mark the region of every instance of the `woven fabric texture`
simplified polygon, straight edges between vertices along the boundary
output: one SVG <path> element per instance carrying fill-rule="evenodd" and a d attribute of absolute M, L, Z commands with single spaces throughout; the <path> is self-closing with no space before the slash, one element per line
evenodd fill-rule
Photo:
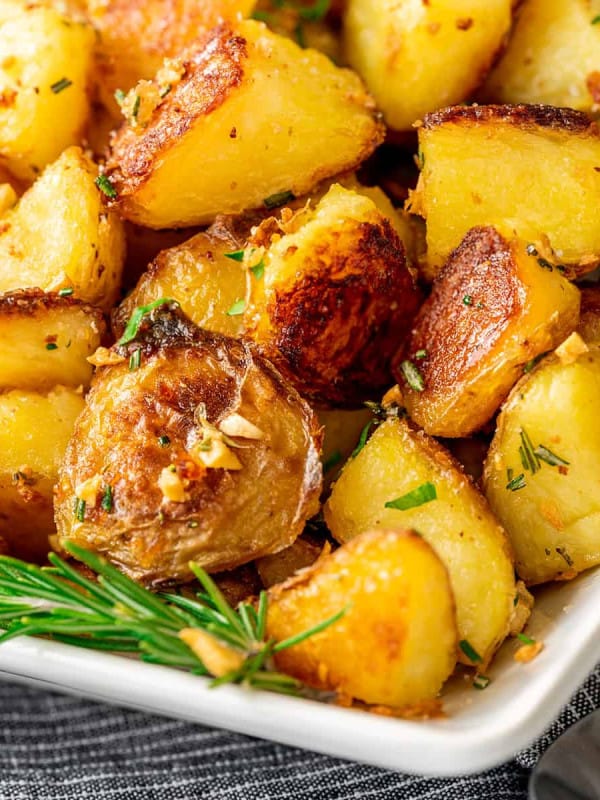
<path fill-rule="evenodd" d="M 526 798 L 529 771 L 548 744 L 570 725 L 600 705 L 600 669 L 596 669 L 546 734 L 528 750 L 517 755 L 514 761 L 482 775 L 445 780 L 431 779 L 404 775 L 226 732 L 115 708 L 0 681 L 0 800 L 77 800 L 118 798 L 122 800 L 261 800 L 361 800 L 365 798 L 388 800 L 519 800 Z"/>

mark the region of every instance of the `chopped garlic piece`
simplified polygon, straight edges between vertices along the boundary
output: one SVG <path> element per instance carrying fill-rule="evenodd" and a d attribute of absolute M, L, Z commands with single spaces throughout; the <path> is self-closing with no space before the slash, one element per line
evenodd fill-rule
<path fill-rule="evenodd" d="M 97 500 L 97 496 L 100 490 L 100 486 L 102 481 L 102 477 L 99 473 L 79 484 L 75 487 L 75 494 L 78 499 L 84 501 L 87 507 L 95 507 Z"/>
<path fill-rule="evenodd" d="M 126 361 L 126 358 L 111 350 L 105 347 L 98 347 L 94 353 L 86 359 L 91 365 L 98 367 L 118 364 Z"/>
<path fill-rule="evenodd" d="M 243 654 L 220 642 L 214 637 L 199 628 L 185 628 L 180 630 L 178 636 L 200 659 L 213 677 L 220 677 L 241 667 L 244 661 Z"/>
<path fill-rule="evenodd" d="M 536 642 L 532 644 L 526 644 L 520 647 L 514 654 L 514 660 L 520 663 L 527 663 L 534 659 L 542 650 L 544 646 L 542 642 Z"/>
<path fill-rule="evenodd" d="M 221 440 L 214 438 L 212 439 L 207 439 L 193 447 L 190 454 L 194 461 L 208 468 L 219 468 L 229 470 L 238 470 L 242 469 L 242 465 L 234 452 Z M 209 445 L 207 449 L 202 449 L 205 445 Z"/>
<path fill-rule="evenodd" d="M 555 353 L 563 365 L 568 365 L 575 362 L 579 356 L 589 351 L 588 347 L 578 333 L 574 332 L 560 345 L 556 348 Z"/>
<path fill-rule="evenodd" d="M 237 437 L 255 440 L 260 440 L 264 438 L 264 432 L 259 428 L 239 414 L 233 413 L 221 421 L 219 425 L 221 432 L 228 436 Z"/>
<path fill-rule="evenodd" d="M 162 493 L 164 498 L 170 502 L 181 503 L 186 501 L 186 495 L 183 483 L 181 479 L 171 467 L 166 467 L 161 472 L 158 481 L 158 486 Z"/>

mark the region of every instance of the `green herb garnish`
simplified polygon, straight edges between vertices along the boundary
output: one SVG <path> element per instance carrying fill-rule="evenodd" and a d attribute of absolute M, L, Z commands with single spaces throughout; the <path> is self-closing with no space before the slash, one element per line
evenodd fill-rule
<path fill-rule="evenodd" d="M 472 296 L 467 294 L 468 295 L 464 295 L 462 300 L 463 304 L 467 306 L 471 306 L 473 303 L 473 298 Z"/>
<path fill-rule="evenodd" d="M 113 490 L 111 485 L 106 485 L 103 494 L 100 505 L 103 510 L 109 513 L 112 512 L 114 504 L 113 501 Z"/>
<path fill-rule="evenodd" d="M 264 206 L 270 210 L 276 208 L 294 200 L 295 196 L 291 190 L 287 190 L 281 192 L 272 194 L 263 200 Z"/>
<path fill-rule="evenodd" d="M 366 444 L 368 439 L 371 428 L 376 424 L 376 420 L 369 420 L 363 428 L 360 435 L 358 443 L 351 455 L 352 459 L 356 457 L 362 450 Z"/>
<path fill-rule="evenodd" d="M 519 449 L 522 464 L 525 470 L 529 470 L 533 476 L 540 468 L 540 461 L 534 450 L 531 440 L 525 429 L 521 429 L 520 433 L 521 445 Z"/>
<path fill-rule="evenodd" d="M 117 191 L 111 182 L 109 178 L 105 174 L 101 174 L 96 178 L 94 182 L 97 187 L 104 195 L 110 199 L 115 199 L 118 195 Z"/>
<path fill-rule="evenodd" d="M 327 472 L 340 463 L 342 459 L 342 455 L 340 451 L 336 449 L 323 463 L 323 471 Z"/>
<path fill-rule="evenodd" d="M 592 17 L 591 24 L 594 25 L 599 24 L 600 22 L 600 15 L 598 15 L 593 18 Z"/>
<path fill-rule="evenodd" d="M 427 352 L 425 349 L 421 349 L 415 352 L 414 358 L 417 360 L 422 360 L 426 358 L 427 356 Z"/>
<path fill-rule="evenodd" d="M 539 459 L 551 466 L 569 466 L 569 462 L 554 453 L 543 445 L 540 444 L 535 448 L 534 452 L 538 459 Z"/>
<path fill-rule="evenodd" d="M 459 646 L 464 655 L 471 661 L 474 663 L 478 663 L 482 661 L 482 658 L 467 640 L 464 639 L 459 642 Z"/>
<path fill-rule="evenodd" d="M 425 387 L 424 380 L 418 368 L 409 360 L 406 360 L 401 362 L 400 368 L 402 372 L 406 382 L 411 389 L 418 392 L 423 392 Z"/>
<path fill-rule="evenodd" d="M 51 91 L 55 94 L 57 94 L 61 92 L 72 85 L 72 81 L 65 77 L 57 81 L 50 86 Z"/>
<path fill-rule="evenodd" d="M 430 482 L 426 482 L 413 490 L 402 496 L 385 503 L 385 507 L 400 510 L 406 510 L 420 506 L 438 498 L 435 485 Z"/>
<path fill-rule="evenodd" d="M 515 477 L 509 479 L 505 489 L 512 491 L 517 491 L 523 488 L 525 488 L 526 484 L 525 477 L 523 472 Z"/>
<path fill-rule="evenodd" d="M 158 442 L 161 447 L 168 447 L 171 441 L 169 436 L 165 435 L 162 435 L 158 437 Z"/>
<path fill-rule="evenodd" d="M 317 0 L 312 7 L 298 7 L 298 13 L 303 20 L 310 21 L 319 21 L 323 19 L 329 11 L 330 5 L 330 0 Z"/>
<path fill-rule="evenodd" d="M 250 267 L 250 270 L 256 279 L 258 280 L 262 278 L 264 274 L 265 266 L 262 258 L 257 265 Z"/>
<path fill-rule="evenodd" d="M 536 643 L 536 641 L 532 638 L 522 633 L 517 633 L 517 638 L 523 643 L 528 645 L 532 645 Z"/>
<path fill-rule="evenodd" d="M 226 257 L 237 262 L 243 262 L 245 254 L 245 249 L 238 249 L 240 250 L 233 251 L 229 253 L 224 253 L 225 257 Z"/>
<path fill-rule="evenodd" d="M 488 687 L 491 681 L 491 680 L 487 675 L 479 674 L 474 677 L 472 685 L 474 689 L 482 690 Z"/>
<path fill-rule="evenodd" d="M 114 97 L 118 105 L 121 106 L 124 102 L 126 98 L 126 94 L 123 90 L 119 89 L 117 89 L 114 93 Z"/>
<path fill-rule="evenodd" d="M 144 306 L 140 306 L 135 309 L 131 316 L 123 334 L 116 344 L 123 345 L 133 341 L 136 337 L 144 317 L 160 306 L 167 304 L 175 304 L 178 308 L 179 304 L 176 300 L 171 298 L 160 298 Z"/>
<path fill-rule="evenodd" d="M 79 522 L 83 522 L 85 517 L 86 505 L 86 501 L 76 497 L 74 505 L 74 516 Z"/>
<path fill-rule="evenodd" d="M 574 562 L 565 548 L 561 547 L 556 547 L 555 549 L 558 554 L 564 559 L 568 567 L 572 567 Z"/>
<path fill-rule="evenodd" d="M 136 120 L 139 112 L 141 103 L 141 99 L 140 95 L 136 94 L 135 97 L 131 112 L 131 116 L 133 120 Z"/>
<path fill-rule="evenodd" d="M 229 316 L 235 316 L 243 314 L 246 308 L 246 303 L 245 299 L 238 299 L 225 313 Z"/>
<path fill-rule="evenodd" d="M 74 291 L 75 290 L 71 287 L 67 287 L 63 288 L 58 291 L 58 296 L 63 297 L 67 297 L 73 295 Z"/>
<path fill-rule="evenodd" d="M 536 356 L 529 361 L 525 365 L 524 363 L 523 370 L 525 374 L 531 372 L 534 368 L 550 351 L 546 351 Z"/>
<path fill-rule="evenodd" d="M 141 348 L 136 348 L 132 353 L 129 360 L 129 371 L 133 371 L 139 368 L 141 364 L 141 357 L 142 353 Z"/>
<path fill-rule="evenodd" d="M 48 351 L 58 350 L 58 345 L 54 342 L 50 342 L 46 343 L 45 348 Z"/>

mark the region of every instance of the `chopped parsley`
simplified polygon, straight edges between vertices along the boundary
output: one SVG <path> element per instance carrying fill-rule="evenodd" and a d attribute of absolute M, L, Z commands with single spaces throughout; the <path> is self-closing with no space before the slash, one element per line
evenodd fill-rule
<path fill-rule="evenodd" d="M 238 299 L 225 313 L 229 316 L 235 316 L 243 314 L 246 308 L 246 303 L 245 299 Z"/>
<path fill-rule="evenodd" d="M 45 344 L 46 350 L 51 351 L 56 350 L 58 349 L 58 345 L 54 342 L 49 342 Z"/>
<path fill-rule="evenodd" d="M 118 195 L 117 191 L 111 182 L 109 178 L 104 174 L 100 174 L 95 180 L 95 184 L 100 191 L 109 199 L 115 199 Z"/>
<path fill-rule="evenodd" d="M 58 291 L 58 295 L 61 297 L 67 297 L 73 295 L 74 291 L 75 290 L 71 287 L 66 287 Z"/>
<path fill-rule="evenodd" d="M 426 349 L 421 349 L 415 352 L 414 358 L 417 360 L 421 360 L 426 358 L 427 357 L 427 353 Z"/>
<path fill-rule="evenodd" d="M 106 485 L 103 494 L 102 499 L 100 504 L 102 509 L 108 513 L 112 512 L 114 504 L 113 501 L 113 490 L 111 485 Z"/>
<path fill-rule="evenodd" d="M 385 507 L 400 510 L 406 510 L 420 506 L 438 498 L 435 485 L 430 482 L 426 482 L 408 493 L 395 499 L 385 503 Z"/>
<path fill-rule="evenodd" d="M 50 86 L 51 91 L 55 94 L 57 94 L 61 92 L 72 85 L 72 81 L 64 76 L 63 78 L 57 81 Z"/>
<path fill-rule="evenodd" d="M 473 303 L 473 296 L 468 294 L 463 296 L 462 300 L 463 304 L 467 306 L 471 306 Z"/>
<path fill-rule="evenodd" d="M 469 642 L 465 638 L 459 642 L 459 646 L 461 650 L 467 658 L 474 663 L 478 663 L 482 661 L 482 658 Z"/>
<path fill-rule="evenodd" d="M 250 270 L 256 279 L 259 280 L 263 277 L 264 273 L 265 267 L 263 259 L 261 259 L 258 264 L 250 268 Z"/>
<path fill-rule="evenodd" d="M 424 380 L 418 368 L 409 360 L 406 360 L 401 363 L 400 367 L 406 382 L 411 389 L 418 392 L 423 392 L 425 387 Z"/>
<path fill-rule="evenodd" d="M 242 262 L 244 259 L 245 251 L 243 248 L 238 250 L 223 254 L 228 258 L 237 262 Z"/>
<path fill-rule="evenodd" d="M 295 196 L 291 190 L 287 190 L 281 192 L 272 194 L 263 200 L 264 206 L 270 210 L 276 208 L 294 200 Z"/>
<path fill-rule="evenodd" d="M 137 307 L 133 312 L 123 334 L 116 344 L 123 345 L 133 341 L 136 337 L 144 317 L 158 307 L 165 304 L 175 304 L 178 308 L 179 304 L 176 300 L 169 298 L 160 298 L 144 306 Z"/>

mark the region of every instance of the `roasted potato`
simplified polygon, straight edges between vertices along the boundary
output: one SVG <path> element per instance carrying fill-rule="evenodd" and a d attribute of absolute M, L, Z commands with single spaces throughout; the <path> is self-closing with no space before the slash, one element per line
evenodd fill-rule
<path fill-rule="evenodd" d="M 325 507 L 325 519 L 334 537 L 343 543 L 369 530 L 411 528 L 419 532 L 434 549 L 448 570 L 455 598 L 460 639 L 467 641 L 485 663 L 489 660 L 508 632 L 515 594 L 515 584 L 510 549 L 505 533 L 493 516 L 484 498 L 442 447 L 424 433 L 413 430 L 405 419 L 390 418 L 378 427 L 362 450 L 346 464 Z M 394 501 L 405 509 L 385 506 Z"/>
<path fill-rule="evenodd" d="M 396 707 L 415 705 L 435 698 L 455 665 L 457 638 L 454 602 L 447 571 L 433 549 L 418 535 L 396 529 L 364 533 L 285 583 L 271 589 L 266 634 L 278 641 L 298 634 L 345 609 L 344 616 L 320 633 L 276 655 L 276 666 L 316 688 L 332 690 L 347 698 L 355 698 L 368 703 Z"/>
<path fill-rule="evenodd" d="M 44 559 L 50 549 L 48 536 L 54 533 L 53 510 L 53 487 L 56 482 L 59 464 L 64 454 L 77 417 L 83 408 L 84 402 L 81 393 L 62 387 L 57 387 L 45 395 L 17 389 L 0 395 L 0 537 L 6 540 L 12 555 L 30 560 Z"/>
<path fill-rule="evenodd" d="M 66 147 L 81 142 L 90 111 L 89 86 L 95 37 L 92 27 L 66 18 L 55 9 L 23 1 L 3 0 L 0 4 L 0 163 L 18 178 L 29 182 L 33 181 L 45 166 L 56 159 Z"/>
<path fill-rule="evenodd" d="M 592 23 L 594 16 L 594 3 L 589 0 L 526 0 L 522 4 L 506 51 L 483 87 L 481 97 L 487 102 L 512 103 L 543 103 L 561 107 L 569 107 L 585 111 L 597 110 L 600 99 L 600 25 Z M 596 12 L 600 9 L 596 1 Z"/>
<path fill-rule="evenodd" d="M 39 391 L 50 389 L 56 385 L 76 387 L 89 385 L 92 374 L 92 366 L 86 359 L 93 354 L 100 344 L 106 329 L 102 313 L 97 309 L 71 297 L 45 293 L 36 288 L 0 295 L 0 389 L 15 388 Z"/>
<path fill-rule="evenodd" d="M 442 0 L 434 3 L 403 0 L 349 0 L 344 19 L 345 53 L 347 60 L 363 78 L 384 114 L 387 125 L 396 130 L 409 130 L 425 113 L 466 99 L 480 85 L 502 46 L 511 24 L 512 0 Z"/>
<path fill-rule="evenodd" d="M 0 293 L 31 287 L 37 287 L 49 292 L 72 288 L 75 296 L 104 309 L 110 308 L 118 295 L 124 254 L 124 237 L 122 224 L 114 212 L 106 209 L 102 194 L 94 184 L 97 168 L 78 148 L 69 148 L 53 163 L 21 198 L 16 206 L 0 216 Z"/>
<path fill-rule="evenodd" d="M 516 385 L 503 408 L 485 467 L 485 491 L 491 506 L 509 534 L 515 554 L 517 572 L 526 583 L 535 584 L 554 579 L 569 578 L 600 562 L 600 495 L 598 488 L 600 469 L 600 434 L 597 411 L 600 404 L 600 349 L 597 344 L 588 346 L 575 334 L 572 340 L 558 349 L 559 356 L 548 356 Z"/>
<path fill-rule="evenodd" d="M 479 429 L 492 418 L 529 361 L 561 343 L 577 326 L 579 318 L 580 291 L 533 248 L 518 240 L 506 238 L 496 228 L 489 226 L 470 230 L 435 280 L 431 294 L 420 309 L 410 336 L 395 363 L 395 376 L 401 387 L 403 401 L 411 417 L 430 435 L 461 438 Z"/>
<path fill-rule="evenodd" d="M 255 232 L 249 243 L 251 249 L 263 248 L 264 278 L 251 282 L 250 302 L 246 311 L 248 332 L 305 397 L 319 404 L 352 407 L 379 394 L 392 383 L 390 361 L 408 331 L 418 305 L 419 296 L 407 267 L 404 246 L 389 221 L 366 196 L 334 184 L 314 209 L 307 207 L 293 215 L 282 212 L 281 220 L 267 219 Z"/>
<path fill-rule="evenodd" d="M 184 56 L 182 79 L 161 99 L 156 85 L 156 108 L 139 100 L 139 113 L 114 139 L 109 162 L 109 177 L 118 195 L 118 207 L 125 218 L 150 228 L 181 227 L 212 222 L 218 213 L 238 213 L 246 209 L 281 205 L 291 196 L 307 193 L 322 179 L 358 165 L 381 142 L 383 130 L 370 99 L 357 76 L 332 64 L 327 57 L 312 50 L 303 50 L 290 40 L 269 32 L 262 23 L 247 20 L 232 27 L 224 23 Z"/>
<path fill-rule="evenodd" d="M 318 417 L 323 429 L 323 450 L 322 459 L 324 467 L 324 479 L 326 486 L 334 478 L 341 467 L 357 446 L 361 433 L 373 417 L 372 412 L 366 408 L 353 410 L 341 409 L 318 409 Z"/>
<path fill-rule="evenodd" d="M 571 273 L 581 275 L 593 269 L 600 259 L 600 226 L 597 220 L 597 210 L 600 199 L 600 135 L 598 127 L 583 113 L 546 106 L 458 106 L 427 115 L 419 132 L 420 159 L 422 168 L 416 192 L 412 194 L 411 209 L 427 219 L 428 277 L 433 277 L 471 227 L 508 222 L 521 238 L 532 243 L 551 262 L 568 266 Z"/>
<path fill-rule="evenodd" d="M 583 288 L 581 292 L 581 309 L 579 325 L 577 331 L 586 343 L 600 343 L 600 287 L 591 287 Z"/>
<path fill-rule="evenodd" d="M 313 412 L 268 362 L 247 344 L 197 328 L 172 304 L 162 304 L 148 315 L 135 339 L 112 350 L 123 362 L 98 371 L 62 465 L 56 498 L 56 519 L 60 541 L 71 539 L 92 550 L 102 553 L 129 575 L 149 585 L 184 582 L 193 577 L 189 565 L 190 560 L 211 571 L 230 569 L 290 545 L 303 529 L 305 521 L 317 511 L 321 482 L 319 427 Z"/>

